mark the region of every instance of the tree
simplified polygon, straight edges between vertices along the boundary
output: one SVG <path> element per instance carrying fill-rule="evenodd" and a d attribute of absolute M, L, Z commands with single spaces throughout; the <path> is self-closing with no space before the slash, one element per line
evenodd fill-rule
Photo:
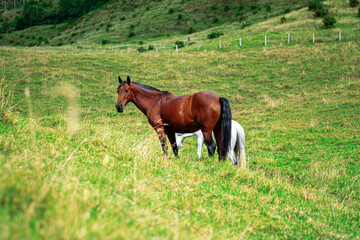
<path fill-rule="evenodd" d="M 6 34 L 8 31 L 10 27 L 10 25 L 8 19 L 9 18 L 4 18 L 6 19 L 2 22 L 1 27 L 1 32 L 4 33 L 3 38 L 4 46 L 6 42 Z"/>
<path fill-rule="evenodd" d="M 5 18 L 1 25 L 1 33 L 5 33 L 5 35 L 8 31 L 10 27 L 10 24 L 8 18 Z"/>

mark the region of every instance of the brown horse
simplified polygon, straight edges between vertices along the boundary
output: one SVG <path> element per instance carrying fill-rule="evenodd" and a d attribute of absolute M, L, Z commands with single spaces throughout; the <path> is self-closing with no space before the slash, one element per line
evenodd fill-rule
<path fill-rule="evenodd" d="M 167 152 L 166 135 L 167 135 L 172 147 L 175 156 L 179 155 L 176 143 L 175 133 L 187 133 L 201 130 L 210 156 L 214 154 L 215 149 L 212 138 L 212 131 L 214 133 L 218 149 L 219 160 L 224 160 L 228 151 L 231 135 L 231 110 L 228 100 L 220 97 L 214 93 L 209 91 L 200 92 L 188 95 L 178 96 L 172 93 L 165 91 L 161 91 L 155 88 L 135 82 L 131 82 L 129 75 L 126 82 L 119 77 L 118 79 L 120 84 L 117 89 L 118 95 L 118 99 L 116 105 L 116 109 L 121 113 L 128 102 L 133 102 L 142 113 L 147 116 L 148 121 L 157 133 L 161 143 L 164 154 L 167 156 Z"/>

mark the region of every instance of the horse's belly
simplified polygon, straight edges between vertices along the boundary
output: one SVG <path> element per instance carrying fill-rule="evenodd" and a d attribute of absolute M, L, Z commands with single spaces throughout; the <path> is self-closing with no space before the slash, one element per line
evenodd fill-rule
<path fill-rule="evenodd" d="M 167 126 L 169 130 L 173 131 L 171 132 L 182 133 L 189 133 L 194 132 L 200 129 L 200 128 L 199 124 L 194 121 L 193 122 L 181 123 L 172 122 Z"/>
<path fill-rule="evenodd" d="M 167 114 L 162 117 L 165 125 L 168 129 L 174 132 L 183 133 L 188 133 L 196 131 L 200 129 L 199 125 L 191 115 L 182 115 L 179 111 L 178 113 L 170 115 L 170 116 Z"/>

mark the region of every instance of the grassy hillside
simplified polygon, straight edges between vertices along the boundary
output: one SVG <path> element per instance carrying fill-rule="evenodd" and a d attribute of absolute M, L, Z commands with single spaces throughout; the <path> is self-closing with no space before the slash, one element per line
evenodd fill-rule
<path fill-rule="evenodd" d="M 98 44 L 105 43 L 119 43 L 131 41 L 143 41 L 150 38 L 155 38 L 175 35 L 183 35 L 215 27 L 230 22 L 239 22 L 246 26 L 274 16 L 278 16 L 300 8 L 306 6 L 309 1 L 267 1 L 269 0 L 259 2 L 254 0 L 238 1 L 220 1 L 208 0 L 199 2 L 194 0 L 181 0 L 171 1 L 167 0 L 153 1 L 134 0 L 136 1 L 110 1 L 110 3 L 104 5 L 80 18 L 67 23 L 55 25 L 46 25 L 29 28 L 21 31 L 17 31 L 7 34 L 7 44 L 14 45 L 22 45 L 31 46 L 44 44 L 57 45 L 64 45 L 72 43 L 94 43 Z M 6 12 L 2 14 L 10 15 Z"/>
<path fill-rule="evenodd" d="M 193 45 L 180 50 L 178 54 L 171 50 L 138 54 L 133 52 L 121 55 L 110 51 L 102 53 L 92 46 L 80 45 L 80 50 L 93 50 L 77 54 L 63 53 L 71 47 L 55 48 L 23 48 L 1 47 L 0 52 L 1 72 L 0 177 L 0 239 L 7 239 L 89 239 L 93 238 L 126 239 L 160 238 L 164 239 L 295 238 L 307 239 L 320 238 L 337 238 L 356 239 L 360 237 L 360 192 L 359 188 L 360 100 L 360 47 L 353 37 L 340 42 L 330 41 L 284 44 L 284 41 L 266 46 L 257 43 L 266 34 L 279 32 L 278 36 L 294 30 L 298 39 L 307 39 L 308 31 L 315 29 L 321 30 L 321 20 L 314 19 L 306 9 L 285 15 L 290 21 L 280 25 L 278 17 L 242 30 L 231 24 L 223 26 L 225 50 L 216 50 L 218 39 L 213 41 L 202 39 L 206 32 L 188 36 L 199 39 L 202 49 L 197 53 Z M 127 105 L 122 115 L 115 110 L 117 75 L 130 75 L 133 80 L 178 94 L 186 94 L 204 90 L 211 90 L 230 100 L 233 118 L 243 126 L 246 132 L 248 168 L 243 170 L 233 167 L 229 160 L 220 164 L 216 158 L 207 158 L 204 148 L 202 160 L 196 160 L 196 139 L 186 139 L 178 159 L 170 155 L 169 159 L 163 158 L 156 134 L 140 111 L 132 104 Z M 349 33 L 360 24 L 354 10 L 341 0 L 326 1 L 332 7 L 344 33 Z M 226 42 L 237 41 L 236 35 L 246 36 L 255 42 L 242 48 L 227 47 Z M 167 37 L 164 41 L 175 42 L 179 37 Z M 113 45 L 107 50 L 125 45 Z"/>

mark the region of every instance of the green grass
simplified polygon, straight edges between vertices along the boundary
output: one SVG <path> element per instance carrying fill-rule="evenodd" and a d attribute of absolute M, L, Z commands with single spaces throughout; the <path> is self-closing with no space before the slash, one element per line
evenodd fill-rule
<path fill-rule="evenodd" d="M 277 44 L 266 46 L 256 44 L 242 48 L 226 48 L 222 51 L 211 48 L 217 41 L 206 40 L 207 32 L 197 33 L 204 48 L 199 53 L 187 46 L 175 54 L 174 50 L 140 54 L 96 53 L 64 54 L 56 51 L 71 49 L 70 45 L 62 48 L 1 48 L 1 100 L 8 103 L 1 108 L 0 141 L 0 239 L 100 239 L 138 239 L 159 238 L 166 239 L 295 238 L 299 239 L 328 238 L 356 239 L 360 237 L 359 147 L 360 143 L 359 99 L 360 49 L 358 42 L 353 40 L 283 45 Z M 178 159 L 171 154 L 168 159 L 164 158 L 156 134 L 140 111 L 132 104 L 127 105 L 122 115 L 115 110 L 117 81 L 117 75 L 130 75 L 133 80 L 178 94 L 187 94 L 203 90 L 212 90 L 230 101 L 233 118 L 243 126 L 246 134 L 248 169 L 233 168 L 229 160 L 220 164 L 216 157 L 208 158 L 204 148 L 202 160 L 196 160 L 196 139 L 186 139 Z M 278 24 L 278 18 L 241 30 L 224 25 L 223 42 L 230 41 L 235 34 L 260 37 L 269 32 L 294 30 L 305 39 L 304 21 L 316 28 L 321 24 L 303 9 L 286 17 L 293 20 L 286 26 Z M 359 24 L 359 20 L 346 12 L 352 10 L 336 0 L 327 2 L 338 7 L 338 22 L 349 32 Z M 179 38 L 169 38 L 172 43 Z"/>

